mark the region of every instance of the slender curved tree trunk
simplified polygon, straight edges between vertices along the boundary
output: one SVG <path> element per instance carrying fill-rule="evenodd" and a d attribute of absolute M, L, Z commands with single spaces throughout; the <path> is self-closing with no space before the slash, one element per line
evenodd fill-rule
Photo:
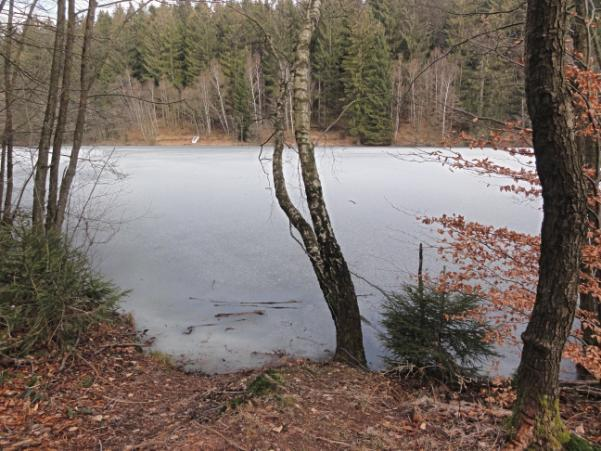
<path fill-rule="evenodd" d="M 10 0 L 7 18 L 7 37 L 4 52 L 5 63 L 4 67 L 5 105 L 5 126 L 2 141 L 2 155 L 0 159 L 0 222 L 11 225 L 14 215 L 13 201 L 14 181 L 14 155 L 14 137 L 13 110 L 16 99 L 14 93 L 18 72 L 15 68 L 19 65 L 30 26 L 38 0 L 34 0 L 30 5 L 20 36 L 20 40 L 14 50 L 13 35 L 15 29 L 13 20 L 14 16 L 14 1 Z M 6 188 L 4 191 L 4 181 L 6 177 Z"/>
<path fill-rule="evenodd" d="M 68 12 L 66 41 L 65 45 L 61 92 L 58 115 L 54 137 L 51 162 L 46 224 L 48 230 L 56 225 L 56 221 L 59 186 L 60 164 L 62 148 L 68 113 L 71 90 L 71 78 L 73 54 L 73 43 L 75 39 L 76 11 L 75 13 L 75 0 L 68 0 Z"/>
<path fill-rule="evenodd" d="M 3 215 L 2 207 L 3 209 L 2 202 L 4 198 L 4 181 L 5 177 L 6 159 L 6 147 L 3 141 L 2 143 L 0 153 L 0 219 Z"/>
<path fill-rule="evenodd" d="M 57 0 L 57 18 L 49 85 L 47 103 L 40 135 L 40 140 L 38 146 L 38 156 L 36 164 L 34 179 L 33 198 L 32 220 L 34 227 L 39 228 L 44 225 L 45 215 L 46 189 L 47 184 L 49 152 L 55 120 L 58 99 L 59 81 L 62 70 L 64 43 L 65 7 L 65 0 Z"/>
<path fill-rule="evenodd" d="M 600 61 L 595 64 L 591 51 L 592 31 L 589 27 L 588 21 L 589 13 L 586 0 L 575 0 L 575 6 L 576 16 L 573 24 L 574 32 L 574 51 L 582 56 L 576 61 L 581 69 L 595 70 Z M 583 156 L 585 166 L 592 170 L 592 178 L 588 185 L 590 197 L 598 194 L 598 188 L 601 177 L 601 166 L 599 142 L 589 136 L 577 136 L 576 142 L 580 152 Z M 598 298 L 588 293 L 581 293 L 580 298 L 580 307 L 584 310 L 591 312 L 597 316 L 599 322 L 601 323 L 601 303 Z M 598 205 L 596 211 L 590 208 L 588 213 L 589 226 L 596 229 L 601 228 L 601 219 Z M 590 328 L 584 328 L 584 338 L 586 343 L 590 345 L 601 345 L 594 337 Z M 601 275 L 598 271 L 594 276 L 601 280 Z M 590 269 L 584 267 L 583 270 L 590 273 Z"/>
<path fill-rule="evenodd" d="M 313 144 L 310 139 L 310 121 L 309 74 L 310 42 L 320 16 L 321 0 L 311 0 L 308 5 L 302 28 L 299 34 L 294 64 L 293 95 L 293 105 L 296 143 L 298 148 L 302 177 L 311 220 L 311 225 L 294 206 L 287 194 L 283 170 L 282 157 L 284 146 L 284 124 L 286 89 L 282 89 L 278 100 L 276 124 L 276 140 L 273 161 L 273 168 L 276 196 L 281 207 L 294 227 L 299 232 L 335 324 L 336 332 L 336 349 L 334 359 L 352 364 L 365 366 L 366 362 L 363 344 L 360 314 L 355 290 L 349 269 L 335 235 L 324 199 L 322 187 L 316 163 Z"/>
<path fill-rule="evenodd" d="M 533 140 L 537 171 L 542 185 L 543 215 L 539 277 L 535 304 L 527 329 L 522 335 L 524 345 L 517 377 L 517 398 L 514 411 L 515 436 L 513 444 L 520 448 L 529 447 L 548 450 L 560 449 L 568 436 L 560 417 L 559 406 L 559 372 L 562 353 L 573 322 L 578 296 L 581 248 L 584 243 L 586 231 L 587 195 L 582 159 L 575 141 L 572 105 L 564 72 L 564 63 L 568 0 L 529 0 L 526 27 L 526 93 L 533 131 Z"/>
<path fill-rule="evenodd" d="M 87 13 L 84 28 L 80 69 L 80 95 L 72 147 L 68 165 L 61 183 L 55 219 L 52 226 L 57 230 L 61 229 L 64 222 L 67 207 L 71 188 L 76 173 L 80 151 L 83 141 L 83 136 L 85 127 L 89 90 L 93 80 L 91 77 L 91 57 L 90 53 L 93 36 L 94 22 L 97 4 L 97 0 L 89 0 Z"/>
<path fill-rule="evenodd" d="M 12 203 L 14 181 L 13 180 L 13 157 L 14 137 L 13 114 L 13 105 L 14 99 L 13 94 L 13 49 L 14 29 L 13 25 L 14 7 L 14 0 L 9 0 L 7 15 L 7 31 L 5 47 L 4 66 L 5 126 L 2 141 L 2 155 L 0 165 L 0 210 L 2 213 L 0 220 L 3 223 L 9 223 L 11 219 Z M 4 181 L 6 178 L 6 186 L 4 189 Z"/>

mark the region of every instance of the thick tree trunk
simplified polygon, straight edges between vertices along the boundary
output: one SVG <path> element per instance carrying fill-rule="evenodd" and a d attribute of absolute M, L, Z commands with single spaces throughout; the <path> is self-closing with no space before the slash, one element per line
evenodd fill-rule
<path fill-rule="evenodd" d="M 282 156 L 284 145 L 284 122 L 286 90 L 282 90 L 278 100 L 276 124 L 276 142 L 273 161 L 274 180 L 278 201 L 291 223 L 299 232 L 334 321 L 336 330 L 336 344 L 335 359 L 357 365 L 366 365 L 358 301 L 350 272 L 334 233 L 325 202 L 314 153 L 314 147 L 310 139 L 310 121 L 309 74 L 310 42 L 320 16 L 321 0 L 310 0 L 297 44 L 294 66 L 294 94 L 292 100 L 294 113 L 295 135 L 299 153 L 302 177 L 312 225 L 308 223 L 290 201 L 286 189 L 282 165 Z"/>
<path fill-rule="evenodd" d="M 68 8 L 67 31 L 63 63 L 63 75 L 58 117 L 54 137 L 51 162 L 46 225 L 48 230 L 56 225 L 56 221 L 59 186 L 60 164 L 62 148 L 68 113 L 71 89 L 71 78 L 73 54 L 73 43 L 75 39 L 76 11 L 75 13 L 75 0 L 68 0 Z"/>
<path fill-rule="evenodd" d="M 57 0 L 57 17 L 56 30 L 53 51 L 47 102 L 40 137 L 38 148 L 38 158 L 36 164 L 34 180 L 32 220 L 34 227 L 39 228 L 44 224 L 47 179 L 48 169 L 49 150 L 54 126 L 58 96 L 60 75 L 62 71 L 62 55 L 64 43 L 65 5 L 65 0 Z"/>
<path fill-rule="evenodd" d="M 573 322 L 577 302 L 581 248 L 585 240 L 587 194 L 582 159 L 575 142 L 571 101 L 563 71 L 567 15 L 567 0 L 528 0 L 526 35 L 526 89 L 529 111 L 533 127 L 533 140 L 538 175 L 541 181 L 544 213 L 541 235 L 541 254 L 539 264 L 539 279 L 535 304 L 528 326 L 522 337 L 524 346 L 517 376 L 518 397 L 516 401 L 514 420 L 516 431 L 514 443 L 521 447 L 530 446 L 543 449 L 559 449 L 568 436 L 559 414 L 558 380 L 562 352 Z"/>
<path fill-rule="evenodd" d="M 89 0 L 88 9 L 85 22 L 82 49 L 80 69 L 80 95 L 74 134 L 72 147 L 68 165 L 61 184 L 55 219 L 53 225 L 56 230 L 60 230 L 64 222 L 67 207 L 72 184 L 76 173 L 80 150 L 82 145 L 87 111 L 88 96 L 92 81 L 90 75 L 91 44 L 93 37 L 93 33 L 95 14 L 97 4 L 96 0 Z"/>

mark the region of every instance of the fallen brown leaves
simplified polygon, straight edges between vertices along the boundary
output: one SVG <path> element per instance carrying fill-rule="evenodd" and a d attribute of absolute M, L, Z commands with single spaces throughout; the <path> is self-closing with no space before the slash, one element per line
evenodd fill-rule
<path fill-rule="evenodd" d="M 370 373 L 334 363 L 320 364 L 292 361 L 277 370 L 282 382 L 273 393 L 256 397 L 243 396 L 248 385 L 260 371 L 214 376 L 187 374 L 159 363 L 152 356 L 142 353 L 130 326 L 123 324 L 97 329 L 77 352 L 62 358 L 51 357 L 25 359 L 4 370 L 0 390 L 0 448 L 7 450 L 32 448 L 43 449 L 240 449 L 437 449 L 470 450 L 499 448 L 504 438 L 504 426 L 513 394 L 504 381 L 459 395 L 445 387 L 402 382 L 378 373 Z M 564 415 L 570 427 L 591 440 L 601 442 L 601 401 L 573 389 L 565 393 Z"/>

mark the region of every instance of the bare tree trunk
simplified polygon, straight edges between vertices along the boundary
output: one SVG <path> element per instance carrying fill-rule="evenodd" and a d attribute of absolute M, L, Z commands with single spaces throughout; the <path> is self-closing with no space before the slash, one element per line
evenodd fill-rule
<path fill-rule="evenodd" d="M 443 99 L 442 118 L 442 139 L 444 139 L 447 131 L 446 126 L 447 108 L 449 96 L 450 87 L 452 83 L 452 77 L 450 74 L 449 77 L 446 83 L 444 95 Z"/>
<path fill-rule="evenodd" d="M 350 272 L 334 233 L 326 206 L 315 158 L 314 147 L 310 139 L 310 100 L 309 91 L 310 79 L 309 75 L 310 41 L 320 16 L 321 0 L 311 0 L 307 8 L 306 15 L 299 35 L 295 57 L 292 105 L 294 113 L 295 135 L 298 148 L 302 177 L 312 225 L 307 222 L 293 205 L 287 194 L 283 175 L 282 158 L 284 134 L 283 125 L 285 89 L 278 100 L 278 109 L 276 121 L 276 143 L 273 160 L 274 180 L 278 201 L 291 223 L 299 232 L 330 311 L 336 328 L 336 349 L 334 358 L 351 364 L 366 365 L 358 301 Z"/>
<path fill-rule="evenodd" d="M 4 205 L 2 217 L 1 221 L 6 224 L 12 223 L 13 214 L 12 213 L 12 205 L 14 185 L 14 169 L 13 154 L 14 156 L 13 142 L 14 138 L 12 134 L 11 134 L 6 146 L 6 164 L 5 168 L 6 174 L 6 185 Z"/>
<path fill-rule="evenodd" d="M 397 61 L 395 72 L 396 91 L 395 102 L 395 125 L 394 142 L 396 143 L 398 140 L 398 135 L 400 127 L 401 115 L 402 88 L 402 77 L 401 68 L 399 62 Z"/>
<path fill-rule="evenodd" d="M 7 36 L 10 36 L 6 43 L 5 55 L 6 55 L 5 67 L 5 98 L 6 102 L 5 113 L 5 129 L 3 137 L 3 149 L 4 165 L 0 171 L 4 171 L 0 177 L 0 212 L 1 210 L 0 220 L 7 224 L 12 223 L 14 215 L 13 202 L 14 180 L 13 174 L 14 170 L 14 140 L 13 107 L 16 101 L 13 92 L 17 79 L 18 71 L 13 69 L 20 63 L 21 56 L 26 42 L 26 39 L 38 0 L 35 0 L 30 4 L 28 13 L 25 20 L 19 43 L 15 52 L 12 51 L 12 43 L 13 39 L 12 35 L 14 31 L 13 22 L 14 9 L 13 0 L 11 0 L 9 13 L 7 19 Z M 4 175 L 6 178 L 6 189 L 4 201 L 4 206 L 2 209 L 3 189 Z"/>
<path fill-rule="evenodd" d="M 96 8 L 96 0 L 89 0 L 88 11 L 86 16 L 82 49 L 80 76 L 80 96 L 72 148 L 68 165 L 61 184 L 54 227 L 59 230 L 62 228 L 68 203 L 70 191 L 76 172 L 79 155 L 83 139 L 89 90 L 93 81 L 90 76 L 90 48 L 93 35 L 94 20 Z"/>
<path fill-rule="evenodd" d="M 322 91 L 321 88 L 321 80 L 318 80 L 317 89 L 317 121 L 320 128 L 324 127 L 323 126 L 322 118 L 321 113 L 321 107 L 322 109 L 321 102 Z"/>
<path fill-rule="evenodd" d="M 416 106 L 415 87 L 415 83 L 411 83 L 411 112 L 412 124 L 415 131 L 417 131 L 417 119 Z"/>
<path fill-rule="evenodd" d="M 40 227 L 44 222 L 47 177 L 48 169 L 49 150 L 54 126 L 58 96 L 58 89 L 60 76 L 62 68 L 62 55 L 64 42 L 65 0 L 57 0 L 57 18 L 55 38 L 54 43 L 47 103 L 39 141 L 38 154 L 34 179 L 32 220 L 34 227 Z"/>
<path fill-rule="evenodd" d="M 4 217 L 3 216 L 3 210 L 4 188 L 4 184 L 6 165 L 6 147 L 4 142 L 2 142 L 0 153 L 0 218 Z"/>
<path fill-rule="evenodd" d="M 478 116 L 481 117 L 484 115 L 484 98 L 486 78 L 487 66 L 486 56 L 482 60 L 480 70 L 480 88 L 479 93 L 478 112 Z"/>
<path fill-rule="evenodd" d="M 155 119 L 156 118 L 154 98 L 154 88 L 153 83 L 150 83 L 150 91 L 151 103 L 144 103 L 140 102 L 144 109 L 144 112 L 146 117 L 145 121 L 147 124 L 148 133 L 152 140 L 152 142 L 155 142 L 158 132 Z"/>
<path fill-rule="evenodd" d="M 224 101 L 221 94 L 220 83 L 218 76 L 217 69 L 214 65 L 213 68 L 213 75 L 220 105 L 220 110 L 222 118 L 222 123 L 224 127 L 224 131 L 229 135 L 229 129 L 225 107 Z"/>
<path fill-rule="evenodd" d="M 248 74 L 250 86 L 252 102 L 253 109 L 254 115 L 254 123 L 257 127 L 259 122 L 259 117 L 257 107 L 257 98 L 255 90 L 254 71 L 254 56 L 251 56 L 249 61 L 248 68 Z"/>
<path fill-rule="evenodd" d="M 63 74 L 61 94 L 59 106 L 59 110 L 53 144 L 50 172 L 49 191 L 48 196 L 46 224 L 48 230 L 56 223 L 56 212 L 58 199 L 60 164 L 62 148 L 70 100 L 73 44 L 75 37 L 76 14 L 75 9 L 75 0 L 68 0 L 68 12 L 66 41 L 63 62 Z"/>
<path fill-rule="evenodd" d="M 574 23 L 574 51 L 582 55 L 582 60 L 576 62 L 581 69 L 593 69 L 593 62 L 591 56 L 591 32 L 589 28 L 587 0 L 576 0 L 575 4 L 576 10 L 576 17 Z M 589 136 L 577 136 L 576 141 L 580 152 L 584 159 L 584 164 L 593 171 L 592 178 L 593 183 L 589 183 L 589 196 L 592 197 L 598 194 L 598 190 L 601 174 L 600 150 L 598 142 Z M 597 297 L 589 293 L 580 293 L 580 308 L 595 314 L 601 324 L 601 303 Z M 598 205 L 589 209 L 589 226 L 597 230 L 601 225 L 601 219 Z M 585 327 L 583 331 L 585 342 L 590 345 L 601 345 L 599 341 L 594 338 L 594 334 L 590 327 Z M 591 275 L 591 269 L 584 267 L 583 270 Z M 601 275 L 597 272 L 594 277 L 601 280 Z"/>
<path fill-rule="evenodd" d="M 280 206 L 287 216 L 291 224 L 299 233 L 303 242 L 305 250 L 311 262 L 318 279 L 320 286 L 325 278 L 325 270 L 316 236 L 312 227 L 305 219 L 302 214 L 294 205 L 288 194 L 284 173 L 283 164 L 283 154 L 285 139 L 285 111 L 284 104 L 286 100 L 287 92 L 284 81 L 282 83 L 281 91 L 277 102 L 276 111 L 276 117 L 274 121 L 275 135 L 275 142 L 272 166 L 276 197 Z"/>
<path fill-rule="evenodd" d="M 576 309 L 581 258 L 581 248 L 584 243 L 586 230 L 587 192 L 580 154 L 575 141 L 572 105 L 564 70 L 564 59 L 568 0 L 529 0 L 526 25 L 526 91 L 529 111 L 533 127 L 533 141 L 538 175 L 541 181 L 544 213 L 541 235 L 541 253 L 539 263 L 539 278 L 535 304 L 527 329 L 522 335 L 524 345 L 517 377 L 517 398 L 513 418 L 516 434 L 513 442 L 521 448 L 532 445 L 537 449 L 553 450 L 562 448 L 567 435 L 559 412 L 559 372 L 562 352 L 571 329 Z"/>
<path fill-rule="evenodd" d="M 127 71 L 127 78 L 129 93 L 128 93 L 130 97 L 127 100 L 128 108 L 132 113 L 144 140 L 148 142 L 148 136 L 144 124 L 142 116 L 141 106 L 137 94 L 134 89 L 130 73 L 131 72 Z"/>
<path fill-rule="evenodd" d="M 260 125 L 263 125 L 264 119 L 263 121 L 264 116 L 263 105 L 263 93 L 262 84 L 263 86 L 261 75 L 261 64 L 262 60 L 261 60 L 260 56 L 256 58 L 255 65 L 254 70 L 255 68 L 255 76 L 257 84 L 257 92 L 258 108 Z"/>
<path fill-rule="evenodd" d="M 289 121 L 290 129 L 292 134 L 295 135 L 295 128 L 294 107 L 294 101 L 292 92 L 290 92 L 289 95 Z"/>
<path fill-rule="evenodd" d="M 9 0 L 7 19 L 7 28 L 4 61 L 5 119 L 5 125 L 2 142 L 2 156 L 0 166 L 0 210 L 2 210 L 2 215 L 0 219 L 4 223 L 10 222 L 12 206 L 13 186 L 13 145 L 14 141 L 13 118 L 13 81 L 12 70 L 13 66 L 12 55 L 13 42 L 14 36 L 13 18 L 14 14 L 14 0 Z M 6 188 L 4 191 L 4 180 L 6 177 Z M 5 202 L 2 209 L 2 202 Z"/>
<path fill-rule="evenodd" d="M 159 130 L 158 129 L 158 124 L 156 111 L 156 107 L 154 89 L 154 84 L 152 81 L 150 84 L 151 99 L 152 103 L 151 116 L 152 134 L 154 142 L 154 140 L 158 134 Z"/>
<path fill-rule="evenodd" d="M 209 99 L 208 92 L 206 84 L 206 77 L 203 75 L 201 82 L 202 87 L 203 101 L 204 113 L 206 124 L 206 131 L 209 136 L 212 132 L 211 121 L 209 103 Z"/>

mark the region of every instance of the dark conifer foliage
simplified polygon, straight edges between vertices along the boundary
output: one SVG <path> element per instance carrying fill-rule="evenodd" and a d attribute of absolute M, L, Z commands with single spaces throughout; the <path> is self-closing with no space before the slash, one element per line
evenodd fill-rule
<path fill-rule="evenodd" d="M 424 3 L 413 0 L 327 0 L 323 5 L 323 14 L 311 44 L 311 85 L 312 127 L 321 130 L 328 128 L 362 144 L 379 145 L 404 141 L 408 131 L 433 145 L 453 131 L 467 130 L 478 132 L 482 125 L 459 112 L 465 111 L 503 121 L 508 120 L 527 121 L 523 92 L 522 29 L 524 9 L 518 0 L 438 0 Z M 277 81 L 281 72 L 292 74 L 291 64 L 303 5 L 292 1 L 266 2 L 184 2 L 151 4 L 147 6 L 99 8 L 92 50 L 97 79 L 90 94 L 88 140 L 120 140 L 132 134 L 152 143 L 160 133 L 226 134 L 235 139 L 258 140 L 271 134 Z M 36 25 L 28 28 L 19 68 L 26 77 L 16 77 L 14 89 L 46 98 L 49 84 L 48 72 L 40 69 L 50 62 L 46 45 L 54 40 L 54 27 L 44 26 L 44 18 L 33 18 Z M 42 122 L 42 112 L 26 110 L 27 99 L 19 97 L 13 107 L 15 143 L 29 143 L 32 125 Z M 285 126 L 289 134 L 295 130 L 290 98 L 286 100 Z M 284 57 L 277 63 L 269 51 L 269 35 Z M 22 40 L 23 27 L 16 27 L 16 41 Z M 77 42 L 81 39 L 81 23 L 75 33 Z M 510 11 L 502 14 L 487 14 L 496 11 Z"/>
<path fill-rule="evenodd" d="M 390 111 L 391 107 L 391 81 L 390 77 L 391 65 L 390 54 L 386 40 L 383 26 L 375 20 L 369 8 L 365 8 L 350 25 L 347 48 L 342 62 L 345 97 L 347 103 L 352 104 L 349 111 L 350 127 L 351 135 L 356 136 L 361 144 L 368 145 L 387 145 L 391 143 L 392 137 L 392 127 Z"/>
<path fill-rule="evenodd" d="M 432 286 L 416 286 L 406 285 L 402 292 L 389 296 L 384 305 L 382 324 L 386 331 L 382 338 L 391 355 L 386 359 L 390 367 L 400 367 L 412 366 L 444 379 L 454 381 L 461 377 L 475 377 L 486 360 L 496 355 L 493 345 L 487 340 L 493 329 L 487 322 L 477 320 L 470 314 L 482 305 L 482 300 L 475 296 L 463 293 L 451 293 Z"/>

